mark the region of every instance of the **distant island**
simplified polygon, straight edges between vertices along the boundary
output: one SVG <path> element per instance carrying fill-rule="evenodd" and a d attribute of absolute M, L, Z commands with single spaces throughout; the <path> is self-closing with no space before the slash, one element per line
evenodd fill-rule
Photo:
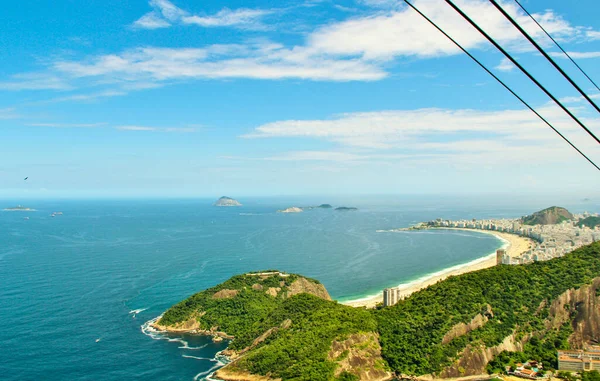
<path fill-rule="evenodd" d="M 238 202 L 238 201 L 234 199 L 229 197 L 224 196 L 220 198 L 214 203 L 214 206 L 225 207 L 243 206 L 242 205 L 242 204 Z"/>
<path fill-rule="evenodd" d="M 320 208 L 327 209 L 332 208 L 332 205 L 328 204 L 322 204 L 317 207 Z"/>
<path fill-rule="evenodd" d="M 357 380 L 380 381 L 401 377 L 407 379 L 422 375 L 425 379 L 476 376 L 488 377 L 484 373 L 505 373 L 518 363 L 542 363 L 544 372 L 560 369 L 556 351 L 584 349 L 600 337 L 600 244 L 596 242 L 558 258 L 532 265 L 498 266 L 452 277 L 406 296 L 395 305 L 371 310 L 346 306 L 331 300 L 327 291 L 317 280 L 273 270 L 238 275 L 219 285 L 196 294 L 177 304 L 147 324 L 157 331 L 210 335 L 216 340 L 229 340 L 228 349 L 220 353 L 231 361 L 210 376 L 223 380 Z"/>
<path fill-rule="evenodd" d="M 18 205 L 14 207 L 11 207 L 3 209 L 5 211 L 37 211 L 34 209 L 30 208 L 19 205 Z"/>
<path fill-rule="evenodd" d="M 343 207 L 338 207 L 334 209 L 337 211 L 355 211 L 359 209 L 355 207 L 347 207 L 341 206 Z"/>
<path fill-rule="evenodd" d="M 531 215 L 522 217 L 522 223 L 525 225 L 547 225 L 558 224 L 564 221 L 572 220 L 575 217 L 566 209 L 561 207 L 553 206 L 537 212 L 536 212 Z"/>
<path fill-rule="evenodd" d="M 303 209 L 298 207 L 291 207 L 281 210 L 276 211 L 279 213 L 296 213 L 303 212 Z"/>

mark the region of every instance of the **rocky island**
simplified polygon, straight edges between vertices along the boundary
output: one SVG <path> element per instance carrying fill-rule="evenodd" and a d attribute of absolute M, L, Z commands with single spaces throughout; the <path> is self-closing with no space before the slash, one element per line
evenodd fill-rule
<path fill-rule="evenodd" d="M 410 295 L 393 306 L 370 310 L 342 305 L 331 299 L 324 286 L 314 279 L 272 270 L 235 276 L 224 283 L 196 294 L 170 308 L 153 324 L 157 330 L 211 335 L 220 339 L 230 340 L 228 349 L 222 353 L 232 361 L 214 373 L 211 378 L 242 381 L 257 380 L 386 380 L 398 377 L 410 378 L 417 376 L 440 378 L 469 376 L 502 371 L 509 362 L 520 361 L 524 358 L 543 362 L 545 370 L 557 369 L 557 350 L 582 348 L 600 337 L 600 243 L 592 243 L 562 257 L 529 265 L 508 266 L 502 265 L 449 278 Z"/>
<path fill-rule="evenodd" d="M 341 206 L 343 207 L 338 207 L 334 209 L 337 211 L 355 211 L 359 209 L 355 207 L 347 207 Z"/>
<path fill-rule="evenodd" d="M 279 213 L 298 213 L 303 212 L 303 209 L 298 207 L 291 207 L 281 210 L 276 211 Z"/>
<path fill-rule="evenodd" d="M 35 211 L 35 209 L 30 208 L 19 205 L 18 205 L 14 207 L 11 207 L 3 209 L 5 211 Z"/>
<path fill-rule="evenodd" d="M 214 204 L 214 206 L 223 207 L 230 207 L 241 206 L 243 205 L 236 200 L 232 198 L 224 196 L 223 196 L 217 200 Z"/>

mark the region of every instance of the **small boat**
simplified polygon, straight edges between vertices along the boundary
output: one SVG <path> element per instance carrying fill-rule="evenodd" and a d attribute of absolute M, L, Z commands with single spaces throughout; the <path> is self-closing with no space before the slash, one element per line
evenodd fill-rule
<path fill-rule="evenodd" d="M 29 220 L 29 217 L 24 217 L 24 220 Z"/>
<path fill-rule="evenodd" d="M 98 338 L 94 341 L 97 343 L 101 341 L 100 340 L 102 339 Z"/>

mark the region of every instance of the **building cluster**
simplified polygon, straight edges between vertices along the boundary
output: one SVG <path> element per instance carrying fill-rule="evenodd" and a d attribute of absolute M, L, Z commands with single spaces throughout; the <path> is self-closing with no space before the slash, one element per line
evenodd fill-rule
<path fill-rule="evenodd" d="M 403 294 L 399 288 L 386 288 L 383 292 L 383 302 L 384 306 L 390 306 L 395 304 L 399 301 L 404 299 L 407 295 Z"/>
<path fill-rule="evenodd" d="M 530 360 L 524 363 L 517 363 L 514 370 L 510 369 L 512 368 L 508 366 L 506 370 L 509 375 L 513 375 L 518 377 L 530 379 L 535 379 L 539 377 L 543 369 L 542 364 L 537 361 Z"/>
<path fill-rule="evenodd" d="M 589 212 L 582 215 L 575 215 L 574 219 L 565 221 L 559 224 L 551 225 L 523 225 L 520 219 L 457 220 L 459 221 L 436 219 L 421 226 L 426 227 L 468 228 L 469 229 L 504 232 L 532 239 L 533 247 L 518 257 L 511 257 L 503 253 L 500 263 L 505 264 L 521 264 L 547 260 L 561 256 L 577 248 L 600 240 L 600 226 L 593 229 L 585 226 L 577 227 L 577 220 L 590 216 Z"/>
<path fill-rule="evenodd" d="M 600 346 L 590 345 L 583 350 L 572 350 L 558 351 L 558 370 L 567 371 L 579 372 L 595 370 L 600 370 Z"/>

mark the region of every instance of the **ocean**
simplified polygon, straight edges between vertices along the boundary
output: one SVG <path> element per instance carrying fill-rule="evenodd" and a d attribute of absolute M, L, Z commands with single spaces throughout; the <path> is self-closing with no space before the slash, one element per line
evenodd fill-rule
<path fill-rule="evenodd" d="M 233 275 L 253 270 L 274 269 L 301 274 L 321 280 L 335 300 L 347 301 L 378 293 L 385 287 L 406 283 L 450 267 L 466 263 L 490 254 L 504 244 L 494 236 L 470 232 L 400 233 L 378 232 L 440 217 L 457 218 L 516 217 L 547 206 L 538 200 L 518 204 L 492 205 L 483 201 L 422 198 L 384 200 L 358 198 L 340 201 L 328 199 L 242 199 L 243 207 L 218 208 L 211 205 L 214 200 L 107 200 L 97 201 L 31 200 L 18 202 L 38 210 L 34 212 L 0 212 L 0 346 L 2 353 L 0 380 L 201 380 L 220 364 L 214 355 L 226 346 L 203 337 L 153 335 L 141 330 L 144 323 L 157 316 L 170 306 L 194 293 L 222 282 Z M 325 204 L 357 206 L 360 210 L 343 212 L 327 209 L 314 209 L 300 213 L 280 214 L 275 210 L 293 206 Z M 17 201 L 4 200 L 0 208 L 15 206 Z M 573 211 L 582 211 L 590 205 L 580 204 Z M 59 210 L 64 215 L 50 216 Z"/>

